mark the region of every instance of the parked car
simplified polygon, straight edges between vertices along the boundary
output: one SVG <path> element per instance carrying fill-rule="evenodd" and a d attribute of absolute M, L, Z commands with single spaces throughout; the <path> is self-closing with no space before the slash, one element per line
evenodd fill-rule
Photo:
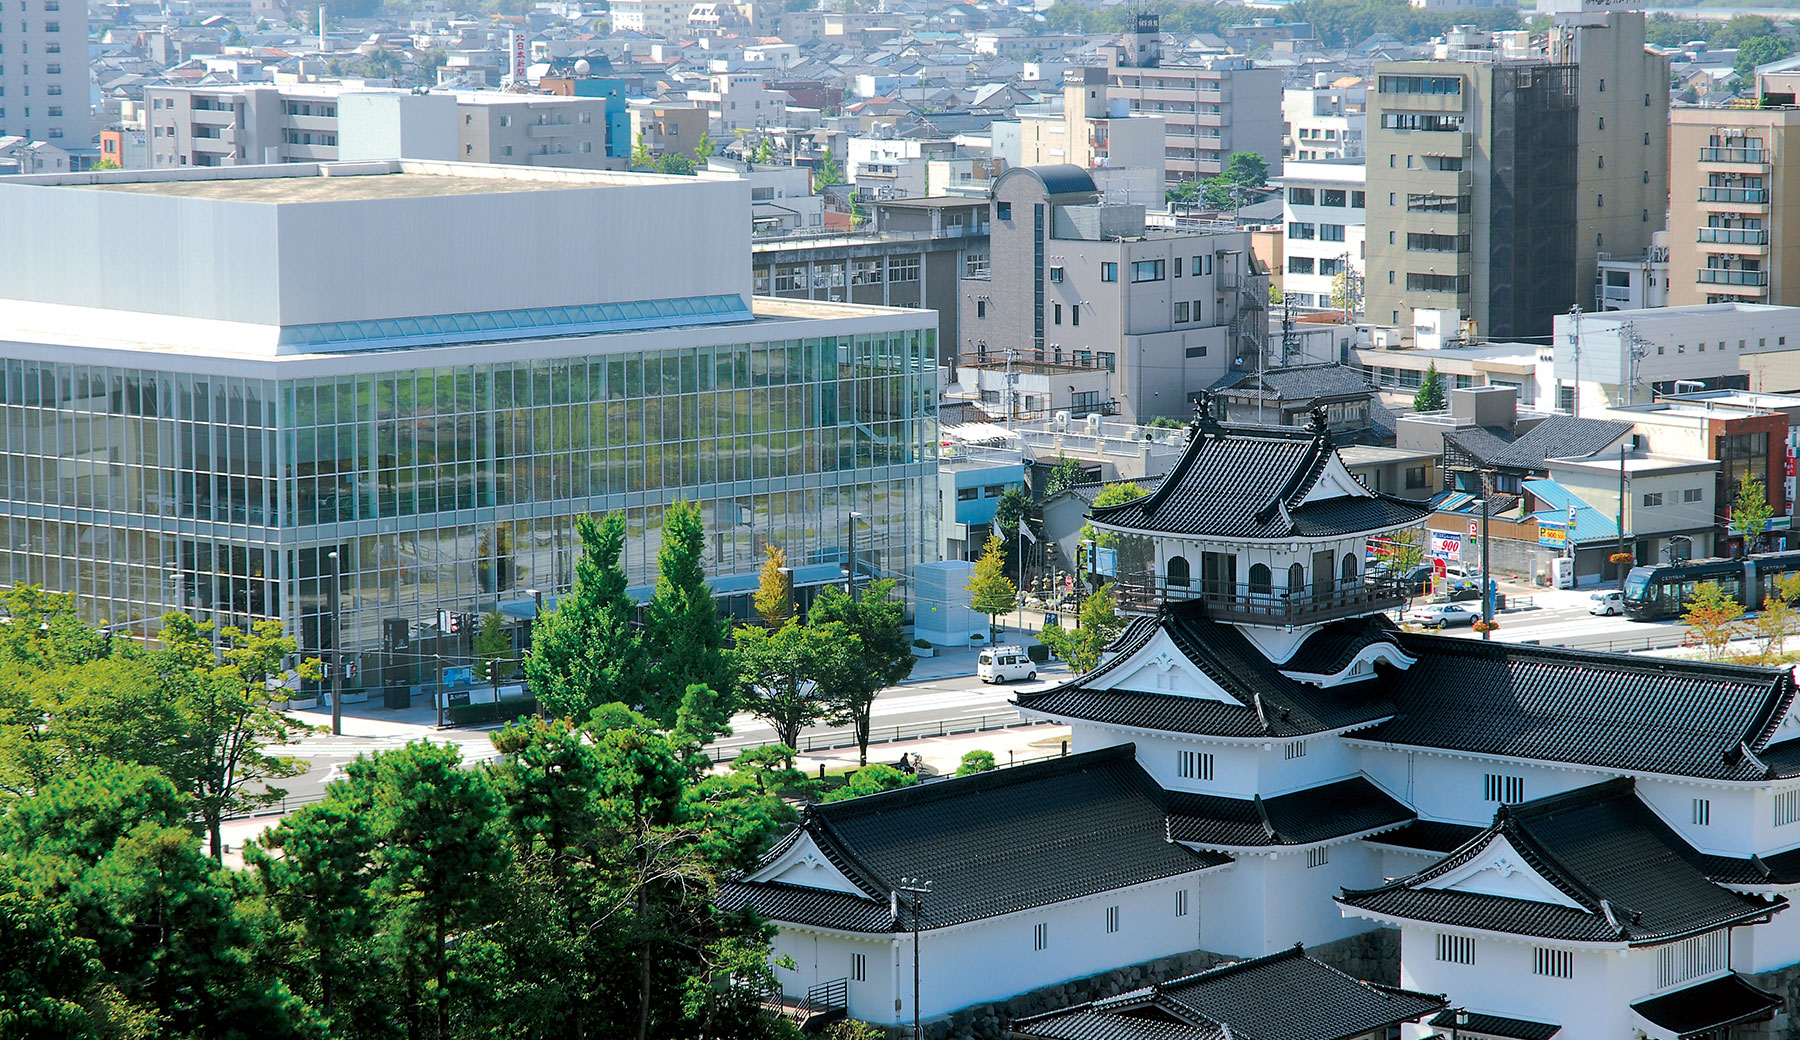
<path fill-rule="evenodd" d="M 1424 594 L 1434 573 L 1434 569 L 1430 563 L 1418 565 L 1402 573 L 1398 577 L 1400 582 L 1409 594 L 1415 595 Z"/>
<path fill-rule="evenodd" d="M 1625 610 L 1623 592 L 1619 590 L 1612 590 L 1592 593 L 1590 597 L 1589 613 L 1594 615 L 1609 616 L 1623 615 Z"/>
<path fill-rule="evenodd" d="M 1458 625 L 1473 624 L 1480 616 L 1480 612 L 1472 607 L 1459 603 L 1444 603 L 1424 606 L 1408 612 L 1405 616 L 1406 621 L 1428 628 L 1437 629 Z"/>
<path fill-rule="evenodd" d="M 1035 665 L 1023 647 L 1015 645 L 993 647 L 982 652 L 978 659 L 978 677 L 985 683 L 997 683 L 1015 680 L 1034 680 L 1037 674 Z"/>

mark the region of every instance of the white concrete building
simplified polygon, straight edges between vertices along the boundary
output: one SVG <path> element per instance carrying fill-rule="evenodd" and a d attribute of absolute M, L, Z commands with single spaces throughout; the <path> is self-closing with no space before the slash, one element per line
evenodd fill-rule
<path fill-rule="evenodd" d="M 1364 154 L 1366 115 L 1366 87 L 1359 78 L 1341 85 L 1333 85 L 1325 74 L 1320 73 L 1311 88 L 1289 88 L 1283 91 L 1284 153 L 1285 159 L 1302 161 L 1361 158 Z"/>
<path fill-rule="evenodd" d="M 1554 381 L 1556 410 L 1576 411 L 1576 389 L 1579 385 L 1579 414 L 1591 414 L 1603 408 L 1649 402 L 1653 395 L 1691 390 L 1729 388 L 1781 393 L 1800 387 L 1800 308 L 1744 303 L 1724 303 L 1583 314 L 1578 327 L 1569 314 L 1555 317 L 1548 374 Z"/>
<path fill-rule="evenodd" d="M 76 0 L 25 0 L 0 13 L 0 137 L 13 136 L 49 142 L 69 151 L 87 151 L 93 144 L 87 47 L 88 19 L 86 4 Z"/>
<path fill-rule="evenodd" d="M 688 91 L 687 101 L 710 112 L 718 139 L 728 138 L 734 131 L 786 126 L 788 106 L 791 100 L 785 92 L 768 89 L 760 72 L 723 72 L 711 76 L 711 89 L 707 91 Z"/>
<path fill-rule="evenodd" d="M 1359 286 L 1364 274 L 1366 201 L 1364 164 L 1359 158 L 1330 161 L 1290 161 L 1284 165 L 1280 182 L 1284 189 L 1283 294 L 1291 297 L 1297 309 L 1343 309 L 1333 301 L 1338 287 L 1347 277 L 1353 300 L 1360 300 Z"/>

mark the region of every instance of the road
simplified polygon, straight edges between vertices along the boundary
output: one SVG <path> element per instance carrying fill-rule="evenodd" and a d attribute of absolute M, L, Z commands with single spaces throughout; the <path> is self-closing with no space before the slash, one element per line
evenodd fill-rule
<path fill-rule="evenodd" d="M 1632 621 L 1622 616 L 1597 616 L 1589 614 L 1584 603 L 1559 603 L 1549 599 L 1545 606 L 1537 609 L 1503 612 L 1497 618 L 1500 627 L 1492 634 L 1493 638 L 1516 642 L 1530 642 L 1583 649 L 1626 652 L 1680 645 L 1687 627 L 1678 620 L 1651 622 Z M 1477 639 L 1481 636 L 1469 628 L 1447 629 L 1447 634 Z"/>

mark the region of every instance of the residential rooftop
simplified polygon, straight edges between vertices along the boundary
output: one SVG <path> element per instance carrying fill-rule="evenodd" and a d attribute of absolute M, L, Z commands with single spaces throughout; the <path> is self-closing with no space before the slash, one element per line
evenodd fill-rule
<path fill-rule="evenodd" d="M 51 185 L 92 190 L 235 201 L 288 204 L 316 202 L 442 196 L 633 185 L 694 180 L 653 174 L 600 171 L 542 170 L 526 167 L 463 163 L 396 161 L 298 165 L 283 167 L 227 167 L 203 170 L 161 171 L 113 171 L 42 178 L 17 178 L 14 183 Z"/>

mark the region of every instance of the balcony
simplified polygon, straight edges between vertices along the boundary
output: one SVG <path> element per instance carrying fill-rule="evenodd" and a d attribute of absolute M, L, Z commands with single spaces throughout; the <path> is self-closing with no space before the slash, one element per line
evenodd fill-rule
<path fill-rule="evenodd" d="M 1769 203 L 1768 190 L 1764 188 L 1737 188 L 1704 186 L 1699 188 L 1699 202 L 1705 202 L 1765 205 Z"/>
<path fill-rule="evenodd" d="M 1703 227 L 1698 229 L 1698 242 L 1709 244 L 1766 246 L 1768 242 L 1768 232 L 1764 229 L 1748 229 Z"/>
<path fill-rule="evenodd" d="M 1133 613 L 1153 613 L 1166 604 L 1200 601 L 1207 616 L 1215 621 L 1268 626 L 1285 626 L 1322 623 L 1342 618 L 1370 614 L 1400 607 L 1408 600 L 1401 585 L 1385 580 L 1365 580 L 1321 588 L 1312 586 L 1295 592 L 1258 586 L 1203 581 L 1178 586 L 1159 579 L 1133 583 L 1123 581 L 1115 587 L 1120 609 Z"/>
<path fill-rule="evenodd" d="M 1699 161 L 1705 163 L 1756 164 L 1766 167 L 1770 162 L 1767 150 L 1737 147 L 1700 147 L 1699 152 Z"/>
<path fill-rule="evenodd" d="M 563 122 L 559 123 L 536 123 L 526 126 L 526 133 L 528 138 L 539 139 L 569 136 L 575 132 L 574 124 Z"/>
<path fill-rule="evenodd" d="M 1732 269 L 1702 268 L 1698 270 L 1697 281 L 1702 284 L 1708 284 L 1734 286 L 1768 286 L 1768 271 L 1749 271 Z"/>

